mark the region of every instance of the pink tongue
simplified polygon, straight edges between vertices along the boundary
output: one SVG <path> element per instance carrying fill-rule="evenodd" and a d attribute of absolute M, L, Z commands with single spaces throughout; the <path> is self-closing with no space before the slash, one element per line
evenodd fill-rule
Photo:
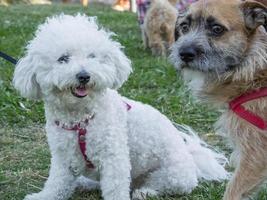
<path fill-rule="evenodd" d="M 86 89 L 84 88 L 76 88 L 75 91 L 76 94 L 80 96 L 86 96 L 88 94 Z"/>

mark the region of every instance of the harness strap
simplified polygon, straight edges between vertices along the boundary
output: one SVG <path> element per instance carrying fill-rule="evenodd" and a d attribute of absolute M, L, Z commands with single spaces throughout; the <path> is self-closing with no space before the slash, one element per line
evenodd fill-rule
<path fill-rule="evenodd" d="M 74 126 L 69 128 L 63 125 L 60 127 L 63 128 L 65 130 L 72 131 L 76 131 L 78 134 L 78 142 L 80 149 L 81 152 L 83 156 L 86 163 L 86 166 L 89 168 L 94 168 L 94 166 L 92 162 L 87 158 L 86 151 L 86 135 L 87 131 L 86 128 L 81 128 L 81 123 L 79 123 L 75 125 Z M 90 124 L 89 123 L 89 121 L 87 118 L 83 123 L 86 125 Z M 55 121 L 55 124 L 58 126 L 60 126 L 60 122 L 59 121 Z"/>
<path fill-rule="evenodd" d="M 86 166 L 89 168 L 94 168 L 94 166 L 92 162 L 87 158 L 86 151 L 86 136 L 87 130 L 84 128 L 80 128 L 78 131 L 78 141 L 80 149 L 85 161 L 86 161 Z"/>
<path fill-rule="evenodd" d="M 127 111 L 128 111 L 133 107 L 127 103 L 127 102 L 123 102 L 125 103 L 127 107 Z"/>
<path fill-rule="evenodd" d="M 262 130 L 267 130 L 267 122 L 259 116 L 257 114 L 253 113 L 250 111 L 245 109 L 245 108 L 242 104 L 262 97 L 266 97 L 267 95 L 267 87 L 265 87 L 242 95 L 229 102 L 229 106 L 231 110 L 237 114 L 238 116 L 252 124 Z"/>

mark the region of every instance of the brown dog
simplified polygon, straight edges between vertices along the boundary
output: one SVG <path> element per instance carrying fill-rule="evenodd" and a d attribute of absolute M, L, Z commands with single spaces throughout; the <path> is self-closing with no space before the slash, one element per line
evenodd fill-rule
<path fill-rule="evenodd" d="M 224 200 L 239 200 L 247 198 L 266 180 L 267 176 L 267 73 L 267 34 L 263 27 L 267 27 L 267 9 L 265 5 L 253 0 L 244 1 L 240 0 L 202 0 L 193 4 L 188 11 L 178 18 L 175 31 L 177 40 L 173 46 L 172 51 L 171 58 L 176 67 L 182 70 L 183 76 L 195 95 L 202 100 L 215 103 L 213 105 L 222 107 L 224 111 L 217 123 L 217 127 L 222 131 L 229 136 L 234 145 L 235 150 L 231 159 L 235 165 L 236 169 L 231 181 L 228 185 L 224 196 Z"/>
<path fill-rule="evenodd" d="M 169 48 L 174 42 L 174 36 L 175 24 L 177 17 L 177 11 L 173 5 L 167 0 L 152 0 L 151 5 L 145 17 L 144 23 L 144 27 L 142 27 L 142 33 L 143 41 L 145 48 L 150 48 L 153 55 L 158 56 L 163 56 L 167 55 Z M 170 1 L 174 4 L 175 0 Z"/>

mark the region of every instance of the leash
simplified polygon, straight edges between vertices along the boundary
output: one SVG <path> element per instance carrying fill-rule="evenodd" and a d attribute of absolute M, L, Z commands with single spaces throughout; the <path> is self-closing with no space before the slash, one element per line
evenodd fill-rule
<path fill-rule="evenodd" d="M 18 61 L 14 58 L 8 55 L 7 54 L 0 51 L 0 57 L 1 57 L 6 60 L 15 65 L 16 65 Z"/>
<path fill-rule="evenodd" d="M 266 97 L 267 95 L 267 87 L 265 87 L 242 95 L 229 102 L 229 105 L 230 109 L 240 117 L 255 126 L 262 130 L 267 130 L 267 121 L 266 121 L 256 114 L 251 112 L 251 111 L 245 109 L 245 108 L 242 104 L 262 97 Z"/>

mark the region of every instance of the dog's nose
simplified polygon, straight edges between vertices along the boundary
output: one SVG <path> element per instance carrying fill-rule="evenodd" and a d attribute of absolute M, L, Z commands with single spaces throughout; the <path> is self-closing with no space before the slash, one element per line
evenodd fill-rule
<path fill-rule="evenodd" d="M 190 62 L 194 60 L 197 55 L 197 52 L 195 48 L 191 46 L 187 46 L 189 47 L 182 47 L 179 52 L 180 57 L 182 61 L 186 62 Z"/>
<path fill-rule="evenodd" d="M 78 79 L 81 84 L 85 84 L 89 82 L 90 78 L 90 76 L 87 72 L 83 70 L 84 71 L 82 71 L 77 74 L 76 75 L 77 80 Z"/>

